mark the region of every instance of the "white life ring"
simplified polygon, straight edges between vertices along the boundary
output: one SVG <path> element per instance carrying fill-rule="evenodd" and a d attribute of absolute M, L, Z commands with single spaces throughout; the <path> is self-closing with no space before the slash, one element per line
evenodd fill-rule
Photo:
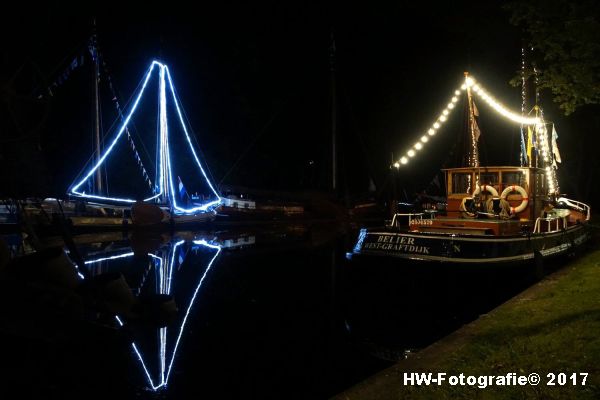
<path fill-rule="evenodd" d="M 489 185 L 481 185 L 476 188 L 473 194 L 473 197 L 475 197 L 479 195 L 482 191 L 486 191 L 490 193 L 493 197 L 497 197 L 499 196 L 498 193 L 494 187 Z"/>
<path fill-rule="evenodd" d="M 524 188 L 520 186 L 516 185 L 512 185 L 505 188 L 500 197 L 505 200 L 509 194 L 515 191 L 521 195 L 522 199 L 521 204 L 517 207 L 510 207 L 511 214 L 516 214 L 521 212 L 527 207 L 528 203 L 528 195 Z"/>

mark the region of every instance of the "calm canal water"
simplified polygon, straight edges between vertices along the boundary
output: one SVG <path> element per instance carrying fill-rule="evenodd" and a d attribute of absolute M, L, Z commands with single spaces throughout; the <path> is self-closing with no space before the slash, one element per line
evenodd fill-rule
<path fill-rule="evenodd" d="M 181 232 L 174 235 L 136 234 L 125 236 L 120 233 L 78 237 L 77 247 L 85 262 L 85 269 L 80 271 L 88 294 L 93 293 L 95 307 L 84 309 L 85 322 L 67 320 L 47 321 L 42 317 L 23 316 L 22 320 L 36 330 L 48 329 L 48 340 L 8 334 L 5 368 L 10 364 L 9 385 L 22 388 L 26 393 L 57 397 L 115 396 L 119 398 L 168 399 L 172 398 L 321 399 L 332 396 L 449 333 L 522 290 L 528 284 L 521 274 L 508 271 L 459 271 L 406 268 L 382 259 L 359 263 L 345 258 L 357 235 L 327 226 L 298 226 L 229 232 Z M 109 311 L 117 311 L 117 319 Z"/>

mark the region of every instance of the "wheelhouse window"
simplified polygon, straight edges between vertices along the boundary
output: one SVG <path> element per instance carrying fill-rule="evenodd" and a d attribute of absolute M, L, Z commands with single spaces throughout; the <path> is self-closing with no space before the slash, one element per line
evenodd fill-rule
<path fill-rule="evenodd" d="M 472 173 L 454 173 L 452 176 L 452 193 L 457 193 L 461 194 L 465 193 L 467 194 L 472 192 L 474 184 L 473 185 Z"/>
<path fill-rule="evenodd" d="M 518 171 L 513 171 L 515 172 L 503 172 L 502 175 L 502 182 L 504 187 L 506 187 L 510 185 L 516 185 L 520 186 L 524 188 L 526 183 L 525 176 L 522 172 Z"/>
<path fill-rule="evenodd" d="M 493 186 L 497 187 L 499 182 L 499 176 L 498 172 L 494 172 L 496 173 L 481 173 L 479 179 L 480 184 L 483 185 Z"/>

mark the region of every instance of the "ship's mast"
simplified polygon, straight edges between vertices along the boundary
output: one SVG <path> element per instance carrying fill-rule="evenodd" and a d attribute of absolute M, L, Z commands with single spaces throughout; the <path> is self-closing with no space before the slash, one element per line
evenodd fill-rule
<path fill-rule="evenodd" d="M 160 78 L 159 82 L 160 98 L 159 119 L 160 123 L 160 170 L 160 182 L 159 180 L 160 189 L 163 193 L 161 197 L 162 202 L 169 204 L 169 175 L 170 161 L 168 145 L 168 133 L 166 105 L 166 93 L 165 68 L 161 66 L 160 69 Z"/>
<path fill-rule="evenodd" d="M 468 122 L 469 144 L 470 144 L 468 152 L 466 161 L 468 167 L 479 167 L 478 141 L 479 139 L 479 129 L 476 122 L 475 117 L 475 107 L 473 101 L 470 85 L 466 84 L 466 89 L 468 105 Z M 469 79 L 468 72 L 464 72 L 465 80 Z"/>
<path fill-rule="evenodd" d="M 522 99 L 521 108 L 521 116 L 525 117 L 527 105 L 526 76 L 525 66 L 526 62 L 525 45 L 523 44 L 521 51 L 521 95 Z M 527 150 L 525 137 L 526 131 L 524 124 L 521 124 L 520 127 L 520 163 L 521 167 L 528 166 L 529 162 L 527 156 Z"/>
<path fill-rule="evenodd" d="M 332 30 L 330 38 L 330 46 L 329 50 L 330 68 L 331 90 L 331 130 L 332 152 L 332 189 L 334 193 L 337 191 L 337 117 L 336 110 L 337 106 L 336 101 L 336 81 L 335 58 L 335 53 L 336 51 L 334 34 Z"/>
<path fill-rule="evenodd" d="M 101 145 L 100 122 L 99 88 L 99 66 L 98 53 L 96 49 L 96 35 L 95 18 L 94 20 L 94 29 L 92 38 L 94 65 L 94 84 L 95 106 L 95 146 L 96 162 L 99 163 L 101 155 Z M 96 187 L 95 189 L 97 194 L 102 194 L 103 190 L 102 179 L 102 169 L 98 168 L 96 171 L 95 181 Z"/>

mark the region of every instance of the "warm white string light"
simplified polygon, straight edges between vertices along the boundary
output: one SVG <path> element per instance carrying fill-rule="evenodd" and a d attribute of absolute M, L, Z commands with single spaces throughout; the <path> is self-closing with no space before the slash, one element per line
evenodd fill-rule
<path fill-rule="evenodd" d="M 461 93 L 460 90 L 456 90 L 453 95 L 445 109 L 441 112 L 439 116 L 436 120 L 428 130 L 426 135 L 421 136 L 420 140 L 410 149 L 406 153 L 406 155 L 401 157 L 399 161 L 394 163 L 394 167 L 398 168 L 402 165 L 408 164 L 409 158 L 413 158 L 416 154 L 416 152 L 422 150 L 424 146 L 424 144 L 429 142 L 430 138 L 436 134 L 438 129 L 447 121 L 449 115 L 454 108 L 459 99 L 458 96 Z"/>
<path fill-rule="evenodd" d="M 516 113 L 510 111 L 500 103 L 497 101 L 482 88 L 480 84 L 476 83 L 471 77 L 470 85 L 468 77 L 466 85 L 468 86 L 472 86 L 472 91 L 480 97 L 497 112 L 508 119 L 523 125 L 534 125 L 539 123 L 540 119 L 536 117 L 525 117 Z"/>
<path fill-rule="evenodd" d="M 548 191 L 550 195 L 557 194 L 559 191 L 558 186 L 558 182 L 555 169 L 552 164 L 550 147 L 548 137 L 548 131 L 546 127 L 546 124 L 542 116 L 541 122 L 536 125 L 536 131 L 538 140 L 540 144 L 543 163 L 545 167 L 546 176 L 548 187 Z"/>
<path fill-rule="evenodd" d="M 414 157 L 418 151 L 420 151 L 429 140 L 428 136 L 434 136 L 439 128 L 447 121 L 450 114 L 456 107 L 461 92 L 469 88 L 478 95 L 497 112 L 508 119 L 523 125 L 536 125 L 540 123 L 540 119 L 536 117 L 525 117 L 510 111 L 485 91 L 471 76 L 467 76 L 464 82 L 459 89 L 455 90 L 454 94 L 445 109 L 443 110 L 427 132 L 427 135 L 423 135 L 419 141 L 401 157 L 399 161 L 396 162 L 392 165 L 397 168 L 408 163 L 409 159 Z M 545 154 L 549 155 L 548 150 Z"/>

